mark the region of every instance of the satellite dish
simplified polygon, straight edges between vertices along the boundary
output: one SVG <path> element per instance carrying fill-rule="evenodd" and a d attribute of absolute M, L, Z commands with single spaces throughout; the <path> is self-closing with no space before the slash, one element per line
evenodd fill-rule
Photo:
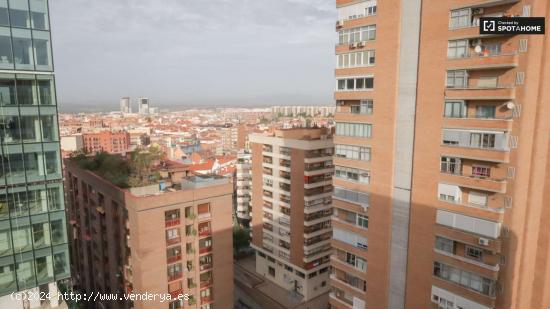
<path fill-rule="evenodd" d="M 482 52 L 482 48 L 481 45 L 476 45 L 474 49 L 475 52 L 479 54 Z"/>
<path fill-rule="evenodd" d="M 506 105 L 507 108 L 511 110 L 511 109 L 515 108 L 515 104 L 512 102 L 508 102 Z"/>

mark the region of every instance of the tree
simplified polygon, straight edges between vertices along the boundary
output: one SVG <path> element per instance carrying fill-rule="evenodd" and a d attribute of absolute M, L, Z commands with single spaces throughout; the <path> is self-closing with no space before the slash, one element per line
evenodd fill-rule
<path fill-rule="evenodd" d="M 234 226 L 233 231 L 233 239 L 234 255 L 238 255 L 242 250 L 248 248 L 250 245 L 250 233 L 248 230 L 238 226 Z"/>

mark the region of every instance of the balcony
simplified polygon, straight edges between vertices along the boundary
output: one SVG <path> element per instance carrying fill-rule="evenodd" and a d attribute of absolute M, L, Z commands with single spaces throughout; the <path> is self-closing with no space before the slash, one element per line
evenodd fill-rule
<path fill-rule="evenodd" d="M 200 272 L 212 269 L 212 263 L 208 263 L 204 264 L 200 264 L 199 266 L 199 270 L 202 271 Z"/>
<path fill-rule="evenodd" d="M 176 262 L 181 260 L 182 259 L 182 255 L 181 254 L 177 254 L 177 255 L 167 257 L 167 264 L 175 263 Z"/>
<path fill-rule="evenodd" d="M 457 185 L 457 186 L 470 188 L 478 190 L 493 192 L 498 193 L 506 193 L 506 189 L 507 183 L 506 179 L 493 179 L 489 177 L 480 176 L 474 175 L 469 175 L 446 173 L 442 172 L 441 175 L 441 181 L 446 183 L 453 184 Z"/>
<path fill-rule="evenodd" d="M 167 245 L 172 245 L 181 243 L 181 238 L 180 236 L 176 236 L 178 237 L 168 238 L 166 240 Z"/>
<path fill-rule="evenodd" d="M 518 54 L 514 52 L 510 53 L 504 53 L 492 55 L 487 55 L 487 56 L 475 54 L 471 54 L 465 57 L 459 58 L 452 58 L 447 61 L 447 69 L 450 70 L 460 69 L 475 70 L 502 69 L 509 69 L 514 68 L 518 66 Z"/>
<path fill-rule="evenodd" d="M 458 128 L 460 127 L 467 128 L 492 129 L 496 129 L 506 131 L 511 131 L 513 122 L 513 119 L 510 117 L 491 118 L 473 117 L 458 117 L 456 118 L 446 117 L 443 119 L 444 127 L 449 127 Z"/>
<path fill-rule="evenodd" d="M 510 158 L 510 152 L 505 150 L 496 150 L 492 149 L 480 148 L 463 147 L 451 145 L 442 145 L 442 155 L 446 156 L 450 156 L 468 159 L 494 162 L 505 163 L 509 162 Z"/>
<path fill-rule="evenodd" d="M 476 266 L 490 271 L 497 272 L 501 269 L 499 264 L 491 265 L 469 258 L 459 255 L 453 254 L 449 252 L 441 250 L 435 249 L 434 248 L 434 252 L 441 255 L 448 257 L 450 257 L 464 263 L 471 264 Z"/>
<path fill-rule="evenodd" d="M 174 218 L 176 219 L 172 219 L 164 221 L 164 226 L 166 227 L 170 227 L 175 226 L 180 224 L 180 218 Z"/>
<path fill-rule="evenodd" d="M 168 274 L 168 281 L 173 281 L 179 279 L 183 277 L 183 272 L 175 272 L 177 273 Z"/>
<path fill-rule="evenodd" d="M 212 235 L 210 228 L 206 228 L 208 229 L 203 229 L 199 231 L 199 237 L 207 237 Z"/>
<path fill-rule="evenodd" d="M 212 251 L 212 246 L 207 246 L 209 247 L 203 247 L 199 248 L 199 254 L 203 254 L 208 253 Z"/>
<path fill-rule="evenodd" d="M 351 301 L 342 297 L 338 297 L 334 292 L 331 292 L 329 295 L 329 301 L 331 305 L 334 303 L 336 308 L 341 308 L 352 309 L 353 307 L 353 301 Z"/>
<path fill-rule="evenodd" d="M 212 285 L 213 281 L 211 277 L 209 280 L 203 281 L 200 282 L 200 288 L 202 288 Z"/>
<path fill-rule="evenodd" d="M 445 88 L 445 99 L 464 100 L 511 100 L 515 99 L 515 87 L 512 85 L 498 85 L 495 87 L 485 87 L 471 86 L 456 88 Z"/>

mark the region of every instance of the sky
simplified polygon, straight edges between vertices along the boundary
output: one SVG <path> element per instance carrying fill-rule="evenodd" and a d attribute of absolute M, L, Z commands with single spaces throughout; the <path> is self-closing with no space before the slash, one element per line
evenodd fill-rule
<path fill-rule="evenodd" d="M 120 97 L 129 96 L 135 100 L 139 96 L 150 97 L 152 105 L 162 107 L 213 106 L 324 105 L 332 105 L 334 56 L 336 8 L 332 0 L 56 0 L 50 2 L 53 47 L 59 106 L 61 110 L 73 110 L 118 109 Z"/>

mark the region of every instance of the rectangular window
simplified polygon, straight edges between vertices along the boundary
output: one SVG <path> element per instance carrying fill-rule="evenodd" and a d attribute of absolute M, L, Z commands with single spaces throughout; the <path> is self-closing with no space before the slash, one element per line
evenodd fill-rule
<path fill-rule="evenodd" d="M 470 136 L 470 145 L 471 147 L 482 148 L 495 148 L 495 134 L 489 133 L 471 133 Z"/>
<path fill-rule="evenodd" d="M 466 9 L 452 10 L 450 16 L 450 28 L 453 29 L 467 27 L 471 26 L 472 21 L 471 16 L 471 12 L 470 8 L 464 8 Z"/>
<path fill-rule="evenodd" d="M 335 156 L 355 160 L 370 161 L 371 155 L 371 147 L 366 147 L 350 145 L 341 145 L 339 144 L 335 146 Z"/>
<path fill-rule="evenodd" d="M 468 40 L 454 40 L 448 42 L 448 58 L 461 58 L 468 57 Z"/>
<path fill-rule="evenodd" d="M 448 157 L 441 157 L 440 167 L 440 171 L 444 173 L 459 174 L 461 174 L 461 162 L 460 158 Z"/>
<path fill-rule="evenodd" d="M 365 184 L 369 184 L 370 182 L 370 172 L 368 171 L 352 168 L 340 166 L 336 166 L 335 169 L 335 177 L 337 178 L 344 179 L 350 181 L 357 182 Z"/>
<path fill-rule="evenodd" d="M 434 275 L 445 280 L 450 281 L 463 286 L 467 288 L 481 293 L 485 295 L 491 296 L 495 296 L 495 289 L 496 283 L 494 280 L 480 276 L 480 275 L 473 273 L 460 269 L 438 262 L 434 262 Z"/>
<path fill-rule="evenodd" d="M 339 44 L 351 44 L 359 42 L 370 41 L 376 39 L 376 25 L 370 25 L 366 26 L 347 29 L 341 30 L 338 32 L 339 38 Z"/>
<path fill-rule="evenodd" d="M 357 214 L 357 225 L 363 228 L 367 229 L 368 227 L 368 216 L 364 216 L 364 215 Z"/>
<path fill-rule="evenodd" d="M 372 134 L 372 124 L 357 123 L 339 122 L 336 125 L 336 135 L 355 137 L 359 137 L 370 138 Z"/>
<path fill-rule="evenodd" d="M 476 109 L 476 117 L 479 118 L 488 118 L 492 119 L 495 118 L 496 110 L 496 106 L 488 106 L 484 105 L 482 106 L 477 106 Z"/>
<path fill-rule="evenodd" d="M 487 206 L 488 196 L 487 194 L 479 192 L 471 191 L 468 195 L 468 202 L 471 204 L 478 206 Z"/>
<path fill-rule="evenodd" d="M 445 101 L 444 112 L 444 117 L 451 118 L 461 118 L 466 117 L 466 112 L 467 110 L 464 101 Z"/>
<path fill-rule="evenodd" d="M 485 166 L 473 165 L 472 168 L 472 174 L 473 176 L 484 177 L 490 177 L 490 167 Z"/>
<path fill-rule="evenodd" d="M 374 77 L 358 77 L 354 78 L 337 79 L 337 90 L 342 91 L 365 91 L 373 89 L 374 85 Z"/>
<path fill-rule="evenodd" d="M 480 261 L 482 260 L 483 252 L 483 250 L 482 249 L 470 246 L 466 246 L 466 248 L 465 255 L 470 258 L 475 260 Z"/>
<path fill-rule="evenodd" d="M 436 236 L 435 248 L 439 250 L 447 252 L 451 254 L 454 254 L 454 242 L 453 240 L 438 236 Z"/>
<path fill-rule="evenodd" d="M 364 51 L 342 54 L 337 55 L 337 68 L 365 67 L 369 66 L 373 66 L 375 63 L 375 50 L 368 50 Z"/>
<path fill-rule="evenodd" d="M 464 88 L 468 86 L 468 78 L 467 71 L 465 70 L 451 70 L 447 72 L 446 87 L 451 88 Z"/>

